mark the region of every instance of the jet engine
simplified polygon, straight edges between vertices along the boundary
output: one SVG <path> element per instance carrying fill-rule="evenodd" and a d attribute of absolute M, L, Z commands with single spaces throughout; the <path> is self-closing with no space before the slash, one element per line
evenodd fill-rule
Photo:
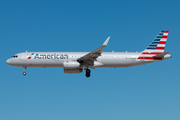
<path fill-rule="evenodd" d="M 64 73 L 78 73 L 83 72 L 83 69 L 82 68 L 78 68 L 80 67 L 80 63 L 76 61 L 65 61 L 63 64 L 64 69 Z"/>
<path fill-rule="evenodd" d="M 80 64 L 79 62 L 75 61 L 65 61 L 63 64 L 64 69 L 74 69 L 79 68 Z"/>

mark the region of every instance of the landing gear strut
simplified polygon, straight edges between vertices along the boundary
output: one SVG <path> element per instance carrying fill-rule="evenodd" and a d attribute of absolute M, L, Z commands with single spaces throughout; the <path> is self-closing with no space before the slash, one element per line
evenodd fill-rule
<path fill-rule="evenodd" d="M 86 71 L 86 77 L 90 77 L 90 74 L 91 72 L 88 68 Z"/>
<path fill-rule="evenodd" d="M 23 75 L 25 76 L 26 75 L 26 71 L 27 67 L 24 67 L 24 70 Z"/>

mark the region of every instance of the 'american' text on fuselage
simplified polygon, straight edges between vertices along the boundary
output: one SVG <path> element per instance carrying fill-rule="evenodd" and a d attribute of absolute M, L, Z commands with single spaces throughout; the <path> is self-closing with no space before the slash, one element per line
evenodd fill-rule
<path fill-rule="evenodd" d="M 68 59 L 68 55 L 66 54 L 59 54 L 53 53 L 55 54 L 36 54 L 34 57 L 34 59 Z"/>

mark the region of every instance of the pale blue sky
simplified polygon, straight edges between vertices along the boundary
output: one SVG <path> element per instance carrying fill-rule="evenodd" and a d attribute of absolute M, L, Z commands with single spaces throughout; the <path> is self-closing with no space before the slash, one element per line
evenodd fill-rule
<path fill-rule="evenodd" d="M 180 120 L 180 88 L 179 69 L 180 65 L 179 60 L 180 59 L 179 50 L 180 6 L 180 2 L 177 0 L 172 1 L 166 0 L 160 0 L 156 1 L 148 0 L 141 0 L 137 1 L 131 0 L 113 0 L 109 1 L 105 0 L 93 0 L 87 1 L 79 0 L 73 1 L 45 0 L 41 1 L 33 0 L 0 0 L 0 38 L 1 42 L 0 47 L 1 48 L 0 71 L 1 76 L 0 81 L 0 120 L 121 120 Z M 169 30 L 169 35 L 165 51 L 170 51 L 173 57 L 167 60 L 141 66 L 126 68 L 101 68 L 93 70 L 90 78 L 86 78 L 84 73 L 68 75 L 63 73 L 63 68 L 27 68 L 27 76 L 22 76 L 23 68 L 14 67 L 6 65 L 6 60 L 16 53 L 28 51 L 91 51 L 102 45 L 108 36 L 112 36 L 107 47 L 102 51 L 110 51 L 121 52 L 130 51 L 132 52 L 144 50 L 161 30 Z"/>

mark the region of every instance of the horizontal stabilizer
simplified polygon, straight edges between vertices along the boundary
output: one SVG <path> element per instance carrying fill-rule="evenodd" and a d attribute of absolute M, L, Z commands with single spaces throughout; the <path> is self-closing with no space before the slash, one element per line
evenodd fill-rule
<path fill-rule="evenodd" d="M 153 56 L 153 58 L 158 58 L 163 57 L 170 52 L 168 51 L 169 52 L 164 52 L 160 54 Z"/>

